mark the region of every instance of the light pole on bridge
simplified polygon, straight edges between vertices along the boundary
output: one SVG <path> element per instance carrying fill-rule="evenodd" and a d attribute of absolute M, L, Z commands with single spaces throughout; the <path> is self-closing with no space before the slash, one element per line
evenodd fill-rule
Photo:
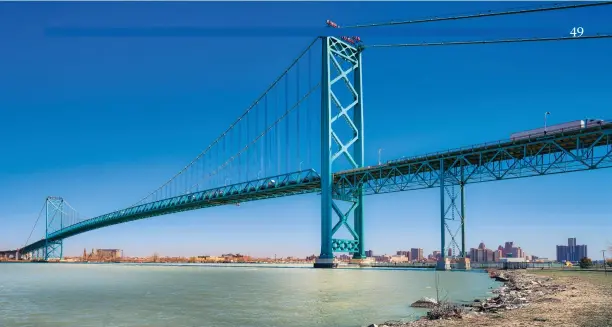
<path fill-rule="evenodd" d="M 381 148 L 379 148 L 378 151 L 378 165 L 381 165 L 381 154 L 383 149 Z"/>
<path fill-rule="evenodd" d="M 546 113 L 545 111 L 544 118 L 544 134 L 546 134 L 547 130 L 547 119 L 548 115 L 552 114 L 551 113 L 547 111 Z"/>

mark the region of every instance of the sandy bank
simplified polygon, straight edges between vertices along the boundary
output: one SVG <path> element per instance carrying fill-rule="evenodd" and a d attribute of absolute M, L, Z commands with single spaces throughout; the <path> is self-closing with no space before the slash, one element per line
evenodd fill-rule
<path fill-rule="evenodd" d="M 501 326 L 505 327 L 524 326 L 541 326 L 612 327 L 612 274 L 605 275 L 600 272 L 529 271 L 497 271 L 492 273 L 501 276 L 504 281 L 504 286 L 497 290 L 495 296 L 487 301 L 479 303 L 475 302 L 471 307 L 464 310 L 455 317 L 449 319 L 431 320 L 424 318 L 420 320 L 408 323 L 402 323 L 390 322 L 374 325 L 380 327 L 477 326 Z"/>

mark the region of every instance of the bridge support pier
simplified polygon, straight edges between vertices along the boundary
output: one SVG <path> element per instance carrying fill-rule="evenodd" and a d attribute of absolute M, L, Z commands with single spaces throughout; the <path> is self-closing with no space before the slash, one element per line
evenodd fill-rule
<path fill-rule="evenodd" d="M 451 162 L 441 159 L 439 172 L 441 221 L 441 243 L 440 256 L 436 266 L 436 270 L 446 270 L 450 269 L 452 260 L 457 261 L 457 269 L 470 269 L 470 263 L 467 257 L 465 238 L 465 160 L 455 160 Z M 460 232 L 461 244 L 460 247 L 456 239 Z M 446 237 L 447 231 L 451 239 L 446 244 Z"/>
<path fill-rule="evenodd" d="M 362 63 L 361 50 L 354 47 L 334 37 L 322 37 L 321 122 L 321 254 L 314 264 L 314 268 L 336 268 L 337 264 L 334 259 L 334 252 L 352 252 L 354 260 L 365 259 L 363 216 L 363 195 L 361 184 L 339 183 L 333 179 L 334 164 L 342 164 L 351 168 L 361 168 L 364 164 L 362 76 Z M 333 238 L 340 229 L 347 234 L 346 238 Z M 338 222 L 332 226 L 332 215 L 338 216 Z M 345 210 L 338 201 L 345 202 Z M 352 224 L 349 219 L 353 215 Z"/>

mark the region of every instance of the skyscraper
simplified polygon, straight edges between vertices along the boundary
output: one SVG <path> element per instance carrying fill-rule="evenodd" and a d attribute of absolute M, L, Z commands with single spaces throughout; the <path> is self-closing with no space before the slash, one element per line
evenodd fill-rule
<path fill-rule="evenodd" d="M 568 250 L 568 246 L 562 245 L 557 245 L 556 248 L 556 261 L 559 262 L 570 261 L 569 259 Z"/>
<path fill-rule="evenodd" d="M 575 250 L 576 257 L 576 261 L 580 261 L 583 258 L 588 257 L 587 252 L 587 245 L 576 245 L 576 252 Z"/>
<path fill-rule="evenodd" d="M 580 260 L 585 257 L 588 257 L 587 252 L 587 245 L 576 245 L 576 238 L 568 238 L 568 245 L 557 245 L 557 261 L 561 262 L 565 261 L 576 262 Z"/>
<path fill-rule="evenodd" d="M 411 256 L 412 260 L 420 261 L 423 260 L 423 249 L 421 248 L 411 248 Z"/>

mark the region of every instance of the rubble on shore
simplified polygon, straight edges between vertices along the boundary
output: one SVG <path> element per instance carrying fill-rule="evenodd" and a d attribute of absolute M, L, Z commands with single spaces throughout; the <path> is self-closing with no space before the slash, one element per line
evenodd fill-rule
<path fill-rule="evenodd" d="M 567 290 L 567 286 L 561 285 L 553 282 L 552 278 L 534 275 L 519 271 L 503 271 L 495 270 L 489 272 L 490 277 L 505 284 L 492 292 L 497 296 L 485 300 L 477 299 L 471 304 L 457 304 L 446 301 L 438 302 L 434 299 L 425 298 L 413 303 L 412 307 L 426 307 L 431 309 L 425 316 L 416 321 L 408 322 L 389 321 L 382 324 L 373 324 L 368 327 L 420 327 L 433 326 L 438 320 L 455 320 L 477 315 L 495 314 L 502 311 L 519 309 L 536 302 L 554 302 L 559 301 L 553 295 Z"/>
<path fill-rule="evenodd" d="M 493 291 L 497 296 L 486 301 L 473 304 L 472 307 L 476 312 L 496 312 L 499 310 L 511 310 L 523 307 L 534 301 L 548 300 L 546 297 L 566 290 L 566 286 L 557 284 L 552 282 L 552 278 L 514 272 L 496 271 L 491 271 L 489 275 L 499 281 L 504 281 L 505 285 Z"/>

